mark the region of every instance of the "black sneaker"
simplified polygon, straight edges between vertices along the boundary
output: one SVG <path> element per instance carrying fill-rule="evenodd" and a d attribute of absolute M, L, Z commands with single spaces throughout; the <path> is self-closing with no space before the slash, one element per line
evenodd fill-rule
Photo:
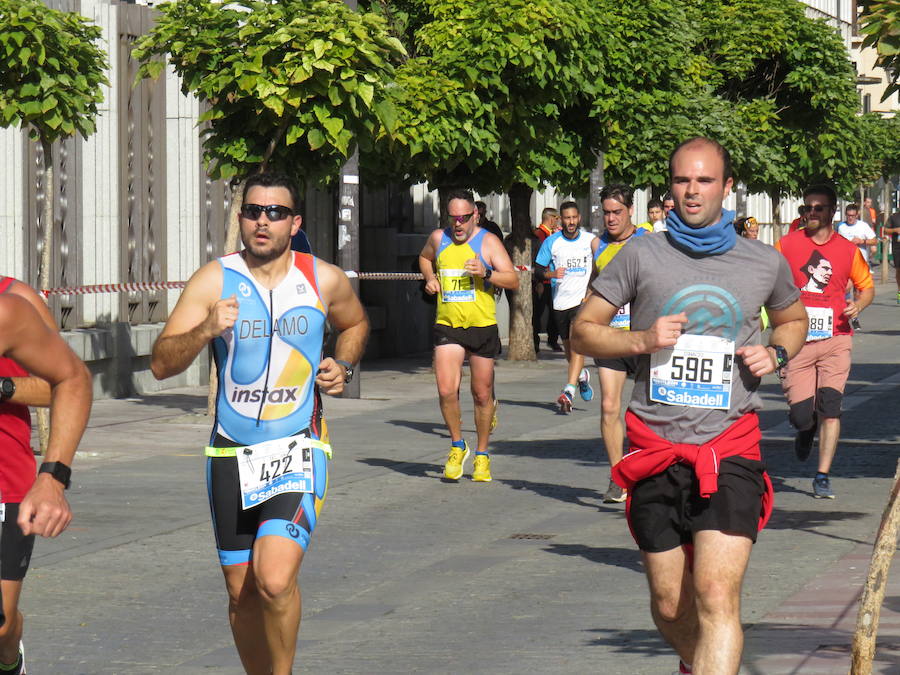
<path fill-rule="evenodd" d="M 794 444 L 795 455 L 799 461 L 805 461 L 809 456 L 811 452 L 816 432 L 816 425 L 813 425 L 810 429 L 798 431 L 795 437 Z"/>

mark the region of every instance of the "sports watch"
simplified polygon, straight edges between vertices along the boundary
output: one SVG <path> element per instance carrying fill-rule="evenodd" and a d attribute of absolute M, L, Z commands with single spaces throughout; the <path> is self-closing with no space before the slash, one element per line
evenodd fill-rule
<path fill-rule="evenodd" d="M 14 396 L 16 389 L 15 381 L 10 377 L 2 377 L 0 380 L 0 402 L 9 400 Z"/>
<path fill-rule="evenodd" d="M 492 268 L 488 267 L 486 267 L 484 276 L 482 277 L 486 280 L 490 280 L 492 273 Z"/>
<path fill-rule="evenodd" d="M 782 370 L 787 363 L 789 359 L 787 351 L 782 345 L 767 345 L 775 351 L 776 372 L 780 374 Z"/>
<path fill-rule="evenodd" d="M 40 466 L 38 473 L 48 473 L 63 485 L 65 489 L 69 489 L 71 481 L 71 468 L 63 463 L 57 461 L 55 462 L 43 462 Z"/>
<path fill-rule="evenodd" d="M 348 362 L 338 359 L 334 359 L 335 362 L 344 367 L 345 371 L 345 376 L 344 383 L 348 384 L 352 381 L 354 374 L 354 369 L 353 365 Z"/>

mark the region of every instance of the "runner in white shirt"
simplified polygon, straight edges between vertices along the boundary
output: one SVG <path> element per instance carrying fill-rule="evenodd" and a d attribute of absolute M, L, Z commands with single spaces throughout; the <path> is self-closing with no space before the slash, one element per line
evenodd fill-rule
<path fill-rule="evenodd" d="M 600 240 L 591 233 L 581 230 L 580 225 L 581 216 L 576 203 L 569 200 L 560 206 L 562 229 L 549 237 L 543 242 L 536 258 L 535 278 L 551 280 L 554 314 L 569 366 L 567 383 L 557 400 L 561 413 L 571 412 L 576 386 L 583 400 L 590 401 L 594 395 L 589 382 L 590 376 L 584 365 L 584 357 L 572 351 L 569 344 L 569 329 L 586 294 L 591 275 L 593 257 Z"/>
<path fill-rule="evenodd" d="M 866 263 L 869 264 L 869 246 L 877 245 L 877 235 L 869 224 L 859 219 L 859 208 L 857 204 L 851 204 L 846 207 L 845 212 L 846 220 L 838 224 L 837 229 L 838 233 L 853 243 L 857 245 Z"/>

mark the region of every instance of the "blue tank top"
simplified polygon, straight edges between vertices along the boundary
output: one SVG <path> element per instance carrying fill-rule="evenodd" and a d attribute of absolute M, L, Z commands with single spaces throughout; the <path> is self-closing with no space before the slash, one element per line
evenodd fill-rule
<path fill-rule="evenodd" d="M 321 413 L 318 393 L 314 380 L 321 357 L 327 311 L 320 297 L 315 268 L 316 260 L 312 255 L 294 252 L 294 265 L 275 289 L 269 290 L 258 283 L 250 272 L 242 256 L 236 253 L 218 259 L 223 269 L 222 299 L 235 295 L 239 304 L 239 314 L 234 326 L 213 341 L 214 356 L 218 371 L 218 388 L 213 443 L 217 433 L 240 445 L 248 445 L 293 435 L 308 429 L 315 438 L 322 438 L 322 430 L 318 428 Z"/>

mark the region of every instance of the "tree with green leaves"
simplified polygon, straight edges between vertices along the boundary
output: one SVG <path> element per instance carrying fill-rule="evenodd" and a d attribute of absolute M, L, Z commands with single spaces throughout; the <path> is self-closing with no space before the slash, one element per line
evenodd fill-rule
<path fill-rule="evenodd" d="M 380 152 L 364 160 L 364 166 L 394 169 L 394 174 L 412 181 L 426 179 L 433 187 L 466 186 L 482 192 L 508 192 L 511 204 L 512 222 L 511 250 L 515 265 L 531 265 L 529 201 L 534 190 L 551 183 L 563 189 L 583 187 L 593 163 L 597 127 L 588 116 L 597 77 L 602 67 L 595 47 L 599 38 L 595 26 L 593 5 L 578 5 L 567 0 L 513 0 L 501 4 L 490 0 L 407 0 L 403 2 L 377 2 L 385 16 L 394 17 L 394 32 L 413 42 L 407 50 L 416 55 L 398 68 L 395 86 L 389 90 L 399 117 L 393 141 L 380 145 Z M 531 293 L 516 293 L 511 308 L 509 356 L 514 359 L 535 359 L 531 334 Z M 521 275 L 520 288 L 530 288 L 530 273 Z"/>
<path fill-rule="evenodd" d="M 900 5 L 894 0 L 861 0 L 859 4 L 862 10 L 859 17 L 859 30 L 865 37 L 861 47 L 874 47 L 878 53 L 878 65 L 886 69 L 890 80 L 882 99 L 885 100 L 895 92 L 900 92 Z"/>
<path fill-rule="evenodd" d="M 78 14 L 51 9 L 38 0 L 0 0 L 0 49 L 3 53 L 0 63 L 0 127 L 16 125 L 28 130 L 31 138 L 39 142 L 43 150 L 45 199 L 43 211 L 44 235 L 39 278 L 40 288 L 49 288 L 54 209 L 53 143 L 76 134 L 85 138 L 94 133 L 98 105 L 103 99 L 100 86 L 108 83 L 105 74 L 107 66 L 105 54 L 96 44 L 101 36 L 101 29 Z"/>
<path fill-rule="evenodd" d="M 393 79 L 394 64 L 405 55 L 401 43 L 388 32 L 385 20 L 371 13 L 355 13 L 339 0 L 289 0 L 277 3 L 243 0 L 224 4 L 210 0 L 182 0 L 159 5 L 160 15 L 153 30 L 139 40 L 133 55 L 143 61 L 138 77 L 158 77 L 167 60 L 182 79 L 184 92 L 196 95 L 207 107 L 199 119 L 205 124 L 203 150 L 212 178 L 237 179 L 268 168 L 286 172 L 301 181 L 325 183 L 337 176 L 343 164 L 357 146 L 365 151 L 379 133 L 391 136 L 397 116 L 384 90 Z M 237 248 L 237 216 L 233 205 L 227 249 Z"/>

